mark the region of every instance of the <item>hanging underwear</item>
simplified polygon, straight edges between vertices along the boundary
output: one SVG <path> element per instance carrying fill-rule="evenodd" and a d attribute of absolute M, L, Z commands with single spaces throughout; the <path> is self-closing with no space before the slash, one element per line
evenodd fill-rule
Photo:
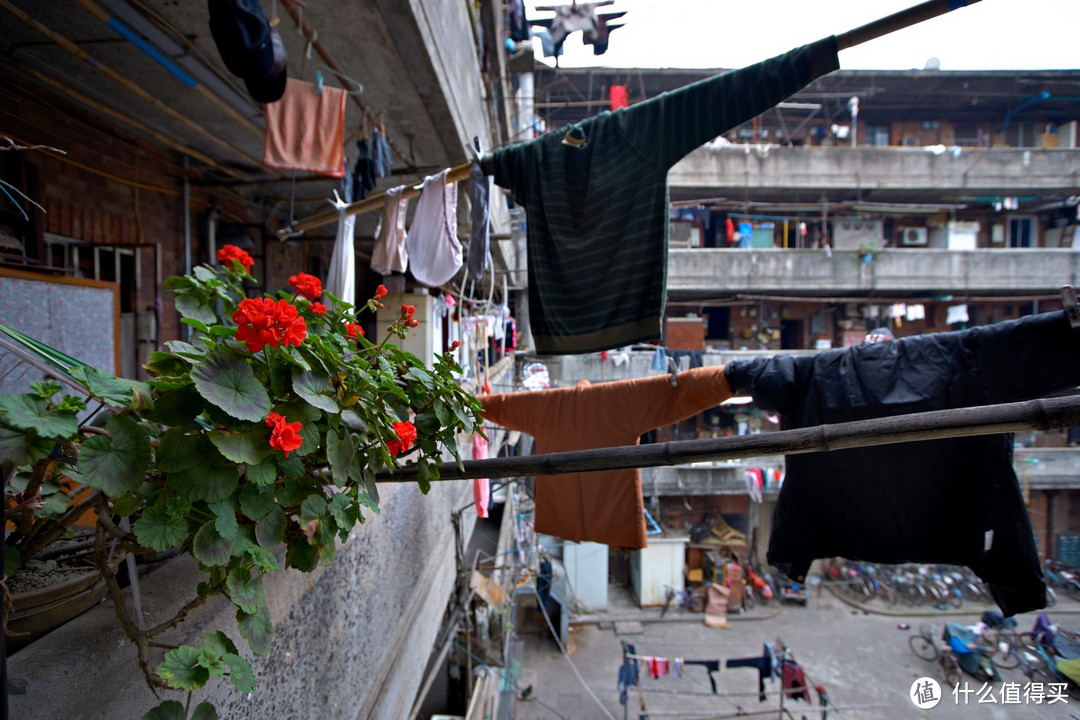
<path fill-rule="evenodd" d="M 425 179 L 412 224 L 408 231 L 405 242 L 410 262 L 410 270 L 417 281 L 430 287 L 438 287 L 451 280 L 462 266 L 462 247 L 456 236 L 457 185 L 447 182 L 448 169 Z"/>
<path fill-rule="evenodd" d="M 388 275 L 395 272 L 404 273 L 408 263 L 408 254 L 405 241 L 405 225 L 408 201 L 403 195 L 403 186 L 385 190 L 381 229 L 373 250 L 370 266 L 375 271 L 383 275 Z"/>

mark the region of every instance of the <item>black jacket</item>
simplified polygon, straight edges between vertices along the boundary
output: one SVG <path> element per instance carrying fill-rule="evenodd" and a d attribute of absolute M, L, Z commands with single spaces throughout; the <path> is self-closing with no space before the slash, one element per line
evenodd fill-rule
<path fill-rule="evenodd" d="M 887 445 L 787 456 L 785 480 L 776 506 L 767 560 L 801 581 L 814 559 L 834 556 L 886 563 L 919 562 L 967 565 L 988 583 L 995 599 L 1006 615 L 1044 608 L 1045 590 L 1032 530 L 1012 464 L 1013 435 L 998 434 Z M 1027 400 L 1080 384 L 1080 331 L 1072 330 L 1062 311 L 962 331 L 912 337 L 798 357 L 785 356 L 733 362 L 724 371 L 735 393 L 751 394 L 760 408 L 781 412 L 785 429 L 919 412 Z"/>

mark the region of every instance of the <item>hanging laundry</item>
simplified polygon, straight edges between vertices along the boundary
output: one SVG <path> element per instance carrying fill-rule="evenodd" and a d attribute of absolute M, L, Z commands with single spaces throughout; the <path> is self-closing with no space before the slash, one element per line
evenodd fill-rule
<path fill-rule="evenodd" d="M 760 468 L 749 468 L 744 471 L 744 478 L 748 494 L 753 501 L 759 504 L 762 502 L 762 492 L 764 485 L 762 472 Z"/>
<path fill-rule="evenodd" d="M 405 228 L 408 200 L 403 194 L 403 186 L 385 190 L 381 226 L 374 246 L 370 265 L 373 270 L 383 275 L 388 275 L 395 272 L 404 274 L 408 263 L 408 253 L 405 240 L 406 236 Z"/>
<path fill-rule="evenodd" d="M 345 93 L 342 89 L 323 85 L 321 93 L 313 83 L 289 78 L 281 99 L 265 106 L 265 136 L 263 164 L 273 168 L 304 171 L 339 178 L 345 174 L 344 139 Z"/>
<path fill-rule="evenodd" d="M 672 386 L 668 374 L 592 385 L 585 381 L 574 387 L 494 395 L 479 398 L 485 419 L 507 428 L 532 434 L 538 453 L 543 453 L 637 444 L 642 433 L 688 418 L 727 399 L 731 394 L 720 366 L 679 372 L 677 388 Z M 574 541 L 592 541 L 625 548 L 646 547 L 646 534 L 640 472 L 637 468 L 537 477 L 535 496 L 535 531 Z"/>
<path fill-rule="evenodd" d="M 355 202 L 363 199 L 375 188 L 376 184 L 372 157 L 366 139 L 362 138 L 356 142 L 358 154 L 353 171 L 353 194 L 352 201 Z"/>
<path fill-rule="evenodd" d="M 337 231 L 331 255 L 331 260 L 324 288 L 329 293 L 348 304 L 355 304 L 355 261 L 354 238 L 355 215 L 348 215 L 344 210 L 348 203 L 335 196 L 335 205 L 339 213 Z"/>
<path fill-rule="evenodd" d="M 371 135 L 370 144 L 370 153 L 372 165 L 372 172 L 376 178 L 390 177 L 392 166 L 392 156 L 390 146 L 381 129 L 375 129 Z"/>
<path fill-rule="evenodd" d="M 736 242 L 734 222 L 729 216 L 725 221 L 725 237 L 728 244 L 731 245 Z"/>
<path fill-rule="evenodd" d="M 622 23 L 615 24 L 611 22 L 624 16 L 627 12 L 615 12 L 613 13 L 597 13 L 595 33 L 591 34 L 585 33 L 583 40 L 584 44 L 592 45 L 594 56 L 603 55 L 609 47 L 610 33 L 616 29 L 623 27 Z"/>
<path fill-rule="evenodd" d="M 773 655 L 766 646 L 766 651 L 762 656 L 741 658 L 728 659 L 725 664 L 727 668 L 746 667 L 752 667 L 757 669 L 759 675 L 758 684 L 760 702 L 765 702 L 767 698 L 765 691 L 764 681 L 771 678 L 773 673 Z"/>
<path fill-rule="evenodd" d="M 838 68 L 835 39 L 829 38 L 752 66 L 716 76 L 614 112 L 601 114 L 573 126 L 587 141 L 580 148 L 563 145 L 566 129 L 546 134 L 532 141 L 495 150 L 487 159 L 498 185 L 511 189 L 515 200 L 526 208 L 531 328 L 538 353 L 552 354 L 593 352 L 661 337 L 667 258 L 668 218 L 667 172 L 678 160 L 716 135 L 770 108 L 817 77 Z"/>
<path fill-rule="evenodd" d="M 418 282 L 431 287 L 438 287 L 452 279 L 462 265 L 462 247 L 456 235 L 457 184 L 447 182 L 448 169 L 426 178 L 415 211 L 413 221 L 406 235 L 406 245 L 410 261 L 410 270 Z"/>
<path fill-rule="evenodd" d="M 1033 534 L 1012 462 L 1012 435 L 996 434 L 792 455 L 786 457 L 786 474 L 776 506 L 767 559 L 800 582 L 814 559 L 835 556 L 881 563 L 919 562 L 965 564 L 987 583 L 995 600 L 1007 616 L 1044 607 L 1045 591 Z M 727 364 L 725 373 L 736 394 L 752 394 L 758 406 L 783 414 L 783 430 L 908 413 L 1026 400 L 1080 384 L 1080 336 L 1061 311 L 955 332 L 931 334 L 834 350 L 808 356 L 777 356 Z"/>
<path fill-rule="evenodd" d="M 470 202 L 470 238 L 468 260 L 468 276 L 471 280 L 479 281 L 488 263 L 489 255 L 490 196 L 493 181 L 491 177 L 484 174 L 478 162 L 473 162 L 470 172 L 469 198 Z"/>
<path fill-rule="evenodd" d="M 708 660 L 692 659 L 682 660 L 682 665 L 700 665 L 704 667 L 708 675 L 713 695 L 718 694 L 718 688 L 715 676 L 715 673 L 719 673 L 721 668 L 721 663 L 719 659 Z"/>
<path fill-rule="evenodd" d="M 624 85 L 612 85 L 609 90 L 610 110 L 616 110 L 629 107 L 629 100 L 627 87 Z"/>
<path fill-rule="evenodd" d="M 966 323 L 969 321 L 968 306 L 965 304 L 961 305 L 951 306 L 947 308 L 947 315 L 946 324 L 951 325 L 959 323 Z"/>
<path fill-rule="evenodd" d="M 904 317 L 907 312 L 907 306 L 903 303 L 898 303 L 890 306 L 889 311 L 889 317 L 892 319 L 899 319 Z"/>
<path fill-rule="evenodd" d="M 925 307 L 921 304 L 908 304 L 905 315 L 905 319 L 910 322 L 925 319 Z"/>
<path fill-rule="evenodd" d="M 482 478 L 474 479 L 473 487 L 475 507 L 479 518 L 489 518 L 490 490 L 490 478 Z M 479 460 L 487 459 L 489 445 L 487 440 L 479 433 L 474 433 L 472 443 L 472 460 Z"/>

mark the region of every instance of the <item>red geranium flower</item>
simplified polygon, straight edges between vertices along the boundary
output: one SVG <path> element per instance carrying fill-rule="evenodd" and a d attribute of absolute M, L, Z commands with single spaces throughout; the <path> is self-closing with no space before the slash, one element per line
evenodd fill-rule
<path fill-rule="evenodd" d="M 388 451 L 393 457 L 410 449 L 417 438 L 417 432 L 415 427 L 410 421 L 392 423 L 393 428 L 398 437 L 397 439 L 391 440 L 386 443 Z"/>
<path fill-rule="evenodd" d="M 312 275 L 305 273 L 301 273 L 290 276 L 288 281 L 297 291 L 300 294 L 312 301 L 316 300 L 321 296 L 323 291 L 320 279 Z"/>
<path fill-rule="evenodd" d="M 376 300 L 386 296 L 388 293 L 387 289 L 384 284 L 380 284 L 376 289 L 375 296 Z"/>
<path fill-rule="evenodd" d="M 356 338 L 359 336 L 364 336 L 365 334 L 364 330 L 359 324 L 353 323 L 346 323 L 346 327 L 349 338 Z"/>
<path fill-rule="evenodd" d="M 285 457 L 287 458 L 290 451 L 298 449 L 302 445 L 303 437 L 298 434 L 301 427 L 300 421 L 288 423 L 286 417 L 274 412 L 270 412 L 265 422 L 268 426 L 272 428 L 269 442 L 270 446 L 283 451 Z"/>
<path fill-rule="evenodd" d="M 299 346 L 307 336 L 306 323 L 298 314 L 296 307 L 283 300 L 274 301 L 270 298 L 248 298 L 240 302 L 232 318 L 238 325 L 235 338 L 245 343 L 250 352 L 258 352 L 268 344 L 273 347 L 280 345 L 290 345 Z"/>
<path fill-rule="evenodd" d="M 217 253 L 217 259 L 225 264 L 226 268 L 233 271 L 235 267 L 231 261 L 234 260 L 240 263 L 243 267 L 245 272 L 249 272 L 254 262 L 253 258 L 244 250 L 234 245 L 226 244 L 221 247 Z"/>
<path fill-rule="evenodd" d="M 312 302 L 310 306 L 310 310 L 317 315 L 324 315 L 327 311 L 327 307 L 323 304 L 319 302 Z"/>

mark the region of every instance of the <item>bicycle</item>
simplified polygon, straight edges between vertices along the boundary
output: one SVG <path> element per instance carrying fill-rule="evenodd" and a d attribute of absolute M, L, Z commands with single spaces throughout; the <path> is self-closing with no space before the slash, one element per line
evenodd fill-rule
<path fill-rule="evenodd" d="M 705 597 L 701 588 L 696 588 L 692 590 L 679 590 L 670 586 L 664 585 L 665 591 L 665 603 L 662 608 L 660 617 L 663 618 L 675 599 L 678 598 L 678 606 L 693 612 L 703 612 L 705 605 Z"/>
<path fill-rule="evenodd" d="M 936 638 L 939 633 L 936 625 L 920 625 L 919 633 L 909 637 L 908 643 L 913 652 L 923 660 L 931 662 L 936 660 L 948 684 L 954 687 L 959 684 L 961 676 L 961 669 L 958 661 L 953 652 L 939 643 Z"/>

